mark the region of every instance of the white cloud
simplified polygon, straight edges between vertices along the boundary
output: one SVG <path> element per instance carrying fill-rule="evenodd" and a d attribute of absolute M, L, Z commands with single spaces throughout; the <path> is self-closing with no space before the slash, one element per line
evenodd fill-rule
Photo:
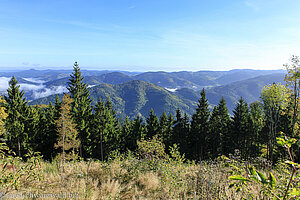
<path fill-rule="evenodd" d="M 64 86 L 54 86 L 50 88 L 46 88 L 46 87 L 47 86 L 43 85 L 44 81 L 38 79 L 30 78 L 26 78 L 25 80 L 38 83 L 42 83 L 38 85 L 29 84 L 25 83 L 18 84 L 20 85 L 20 89 L 26 91 L 32 91 L 32 98 L 35 99 L 49 96 L 55 94 L 67 93 L 68 91 L 66 87 Z M 0 77 L 0 92 L 6 92 L 9 86 L 10 77 Z"/>
<path fill-rule="evenodd" d="M 0 77 L 0 92 L 3 92 L 7 90 L 9 86 L 8 82 L 9 82 L 11 78 L 5 77 Z"/>
<path fill-rule="evenodd" d="M 171 89 L 173 88 L 168 88 L 166 87 L 165 89 L 171 92 L 174 92 L 179 88 L 175 88 Z"/>
<path fill-rule="evenodd" d="M 47 82 L 45 81 L 40 79 L 34 78 L 23 78 L 24 80 L 35 83 L 42 83 L 40 84 Z"/>
<path fill-rule="evenodd" d="M 47 88 L 42 89 L 44 90 L 38 91 L 34 91 L 33 94 L 33 98 L 36 99 L 49 96 L 55 94 L 67 93 L 68 91 L 66 87 L 62 86 L 53 86 L 55 87 Z"/>
<path fill-rule="evenodd" d="M 20 88 L 21 90 L 34 91 L 43 89 L 45 86 L 41 84 L 40 85 L 36 85 L 24 83 L 19 84 L 20 86 Z"/>

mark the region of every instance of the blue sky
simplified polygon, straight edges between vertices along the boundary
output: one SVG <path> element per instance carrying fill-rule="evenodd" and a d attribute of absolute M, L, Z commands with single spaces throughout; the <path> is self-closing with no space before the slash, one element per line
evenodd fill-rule
<path fill-rule="evenodd" d="M 300 55 L 300 0 L 171 0 L 54 0 L 50 1 L 42 0 L 0 0 L 0 71 L 19 68 L 52 69 L 70 69 L 74 61 L 78 61 L 82 69 L 99 69 L 139 71 L 159 70 L 172 71 L 186 70 L 190 71 L 207 70 L 221 70 L 249 68 L 256 69 L 280 69 L 284 63 L 288 62 L 291 55 Z"/>

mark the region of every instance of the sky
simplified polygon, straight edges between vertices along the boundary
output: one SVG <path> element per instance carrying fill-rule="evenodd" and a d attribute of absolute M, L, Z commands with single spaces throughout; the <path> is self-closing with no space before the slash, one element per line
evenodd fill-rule
<path fill-rule="evenodd" d="M 0 0 L 0 71 L 20 69 L 71 69 L 74 62 L 78 61 L 81 69 L 141 71 L 179 71 L 183 70 L 192 71 L 206 70 L 253 69 L 281 69 L 292 55 L 300 55 L 300 0 L 151 0 L 42 0 Z"/>

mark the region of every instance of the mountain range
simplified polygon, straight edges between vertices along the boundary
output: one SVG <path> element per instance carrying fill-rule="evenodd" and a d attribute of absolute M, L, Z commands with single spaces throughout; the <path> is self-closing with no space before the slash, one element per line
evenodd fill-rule
<path fill-rule="evenodd" d="M 89 85 L 91 97 L 94 104 L 100 96 L 104 100 L 110 99 L 117 114 L 122 118 L 126 116 L 133 118 L 138 114 L 145 118 L 152 107 L 157 115 L 161 115 L 163 110 L 174 115 L 177 108 L 179 108 L 190 116 L 194 113 L 197 102 L 200 97 L 200 89 L 205 88 L 211 109 L 218 103 L 222 96 L 225 98 L 228 108 L 231 114 L 236 102 L 241 96 L 249 103 L 259 100 L 261 90 L 265 85 L 279 82 L 284 83 L 285 70 L 232 70 L 230 71 L 223 71 L 175 72 L 147 72 L 143 73 L 101 72 L 85 77 L 84 81 Z M 34 83 L 36 87 L 42 86 L 42 90 L 32 90 L 25 93 L 30 101 L 31 100 L 30 104 L 46 104 L 55 99 L 55 93 L 59 93 L 61 98 L 63 92 L 67 92 L 66 88 L 69 76 L 47 81 L 46 82 L 42 75 L 31 78 L 25 78 L 19 79 L 21 84 L 29 84 L 31 79 L 37 79 L 44 82 Z M 59 92 L 52 93 L 48 91 L 57 91 L 60 88 Z M 48 72 L 47 77 L 50 77 Z"/>

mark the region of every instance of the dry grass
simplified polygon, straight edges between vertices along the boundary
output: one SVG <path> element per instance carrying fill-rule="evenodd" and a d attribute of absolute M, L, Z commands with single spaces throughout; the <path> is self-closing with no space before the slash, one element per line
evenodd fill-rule
<path fill-rule="evenodd" d="M 262 188 L 259 185 L 250 183 L 245 189 L 237 193 L 234 188 L 229 188 L 230 181 L 228 179 L 230 167 L 225 167 L 223 161 L 219 161 L 203 162 L 198 164 L 192 163 L 182 163 L 173 161 L 159 160 L 154 162 L 149 160 L 142 160 L 133 157 L 124 159 L 117 159 L 107 162 L 92 161 L 89 168 L 87 162 L 68 162 L 64 167 L 64 172 L 58 162 L 41 162 L 41 168 L 42 180 L 35 184 L 27 185 L 23 185 L 19 191 L 13 191 L 12 193 L 17 194 L 21 192 L 26 193 L 39 194 L 76 194 L 77 199 L 239 199 L 243 198 L 250 199 L 270 199 L 261 193 Z M 273 174 L 278 178 L 278 185 L 285 185 L 285 181 L 288 177 L 288 172 L 282 167 L 277 170 L 273 170 Z M 71 199 L 63 196 L 59 199 Z M 52 198 L 43 198 L 46 199 L 54 199 Z M 244 168 L 241 164 L 240 168 Z"/>

